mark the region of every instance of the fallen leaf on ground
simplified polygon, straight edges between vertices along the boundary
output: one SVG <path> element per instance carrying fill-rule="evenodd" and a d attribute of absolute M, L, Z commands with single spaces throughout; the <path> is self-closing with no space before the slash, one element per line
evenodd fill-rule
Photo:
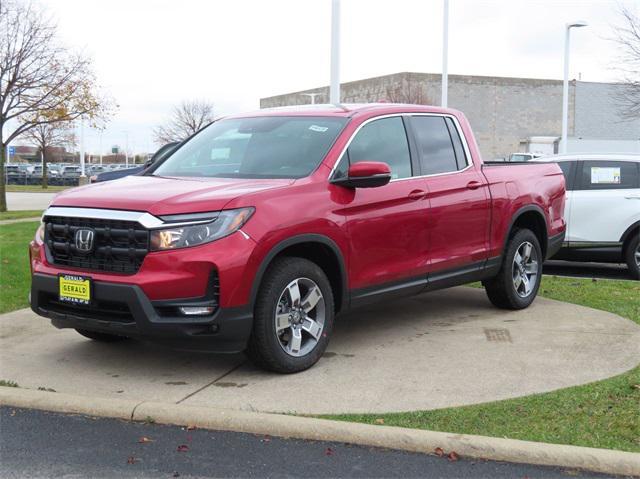
<path fill-rule="evenodd" d="M 447 456 L 449 461 L 454 462 L 458 460 L 459 458 L 458 454 L 455 451 L 451 451 Z"/>
<path fill-rule="evenodd" d="M 127 464 L 135 464 L 137 461 L 136 457 L 130 456 L 127 458 Z"/>
<path fill-rule="evenodd" d="M 375 420 L 375 423 L 378 424 L 384 424 L 384 422 L 385 422 L 383 418 L 379 418 Z"/>
<path fill-rule="evenodd" d="M 177 471 L 176 471 L 175 470 L 172 477 L 176 478 L 181 476 L 180 475 Z"/>
<path fill-rule="evenodd" d="M 444 452 L 442 448 L 438 447 L 434 450 L 434 453 L 439 457 L 440 457 L 444 456 Z"/>
<path fill-rule="evenodd" d="M 143 437 L 145 436 L 139 438 L 138 443 L 146 443 L 153 442 L 153 440 L 147 437 Z"/>
<path fill-rule="evenodd" d="M 187 425 L 186 428 L 187 431 L 195 430 L 196 428 L 196 426 L 194 425 Z"/>
<path fill-rule="evenodd" d="M 333 451 L 334 452 L 332 448 L 328 447 L 327 447 L 325 451 L 325 455 L 329 456 L 333 455 Z"/>
<path fill-rule="evenodd" d="M 269 442 L 271 441 L 271 437 L 269 435 L 265 435 L 261 440 L 261 442 Z"/>
<path fill-rule="evenodd" d="M 188 446 L 183 444 L 184 445 L 179 445 L 177 449 L 178 452 L 185 452 L 189 450 L 189 448 Z"/>

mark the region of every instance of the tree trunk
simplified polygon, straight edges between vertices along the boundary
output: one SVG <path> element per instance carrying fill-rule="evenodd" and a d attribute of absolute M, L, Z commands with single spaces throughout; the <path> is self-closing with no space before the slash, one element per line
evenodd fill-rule
<path fill-rule="evenodd" d="M 5 186 L 6 182 L 5 173 L 5 167 L 7 146 L 2 140 L 2 129 L 0 126 L 0 149 L 1 147 L 0 156 L 0 212 L 4 212 L 7 211 L 6 190 Z"/>
<path fill-rule="evenodd" d="M 48 188 L 47 166 L 47 161 L 46 148 L 43 148 L 42 151 L 42 188 L 44 189 Z"/>

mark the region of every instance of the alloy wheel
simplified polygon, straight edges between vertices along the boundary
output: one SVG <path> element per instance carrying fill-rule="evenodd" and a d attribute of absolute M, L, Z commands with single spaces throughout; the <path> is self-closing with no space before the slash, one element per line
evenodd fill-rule
<path fill-rule="evenodd" d="M 539 264 L 536 251 L 532 243 L 525 241 L 518 247 L 514 256 L 512 270 L 513 283 L 516 293 L 523 298 L 528 297 L 534 291 L 538 277 Z"/>
<path fill-rule="evenodd" d="M 297 357 L 304 356 L 313 351 L 321 337 L 324 328 L 325 318 L 325 301 L 319 286 L 309 278 L 297 278 L 289 283 L 280 296 L 276 308 L 274 317 L 276 334 L 280 345 L 285 352 L 291 356 Z"/>

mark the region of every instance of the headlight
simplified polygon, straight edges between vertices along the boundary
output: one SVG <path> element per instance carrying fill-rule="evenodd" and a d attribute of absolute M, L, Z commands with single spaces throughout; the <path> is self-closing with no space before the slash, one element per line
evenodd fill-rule
<path fill-rule="evenodd" d="M 151 231 L 151 250 L 166 250 L 194 246 L 210 242 L 227 236 L 235 232 L 242 227 L 255 211 L 253 207 L 228 210 L 224 210 L 219 213 L 215 220 L 207 223 L 154 230 Z"/>
<path fill-rule="evenodd" d="M 37 239 L 43 243 L 44 243 L 45 239 L 45 225 L 42 221 L 36 232 L 36 239 Z"/>

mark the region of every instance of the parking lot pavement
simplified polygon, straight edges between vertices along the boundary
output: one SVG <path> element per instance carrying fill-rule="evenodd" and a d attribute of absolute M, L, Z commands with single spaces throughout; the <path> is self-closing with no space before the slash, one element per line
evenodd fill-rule
<path fill-rule="evenodd" d="M 275 375 L 256 369 L 241 355 L 209 355 L 174 351 L 133 341 L 109 344 L 93 343 L 71 330 L 57 330 L 45 319 L 25 310 L 0 316 L 0 379 L 16 381 L 20 386 L 35 389 L 41 387 L 79 395 L 159 401 L 245 410 L 306 413 L 383 412 L 429 409 L 484 402 L 551 390 L 601 379 L 626 371 L 640 363 L 640 326 L 610 313 L 540 298 L 528 309 L 516 312 L 499 310 L 491 306 L 481 289 L 458 287 L 355 311 L 340 317 L 327 352 L 315 367 L 296 375 Z"/>
<path fill-rule="evenodd" d="M 563 276 L 591 278 L 606 279 L 633 280 L 632 279 L 626 264 L 581 262 L 574 262 L 555 260 L 544 262 L 543 270 L 544 274 Z"/>
<path fill-rule="evenodd" d="M 0 419 L 3 435 L 12 439 L 0 442 L 0 475 L 4 478 L 63 477 L 135 477 L 140 478 L 185 477 L 368 477 L 493 478 L 534 477 L 554 478 L 579 477 L 606 477 L 598 474 L 556 468 L 479 460 L 462 459 L 452 462 L 445 457 L 348 445 L 342 443 L 296 440 L 239 433 L 202 430 L 186 430 L 182 427 L 153 425 L 4 407 L 0 409 Z"/>
<path fill-rule="evenodd" d="M 18 192 L 6 192 L 8 211 L 25 210 L 42 210 L 46 209 L 57 193 L 40 193 Z"/>

